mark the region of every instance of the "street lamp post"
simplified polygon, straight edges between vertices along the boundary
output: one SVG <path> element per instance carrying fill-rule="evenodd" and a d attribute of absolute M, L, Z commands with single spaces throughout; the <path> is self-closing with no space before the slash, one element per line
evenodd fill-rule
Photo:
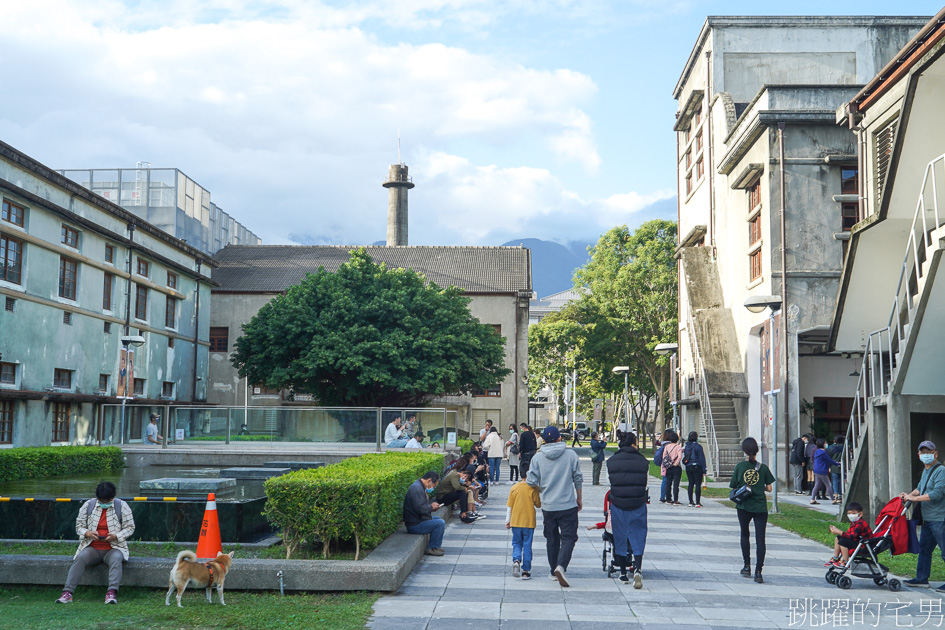
<path fill-rule="evenodd" d="M 624 395 L 623 395 L 625 414 L 625 422 L 628 427 L 630 426 L 628 396 L 628 380 L 629 366 L 617 366 L 612 369 L 612 373 L 618 374 L 623 373 L 624 377 Z M 635 427 L 631 427 L 631 431 L 635 429 Z"/>
<path fill-rule="evenodd" d="M 655 346 L 654 351 L 661 356 L 672 354 L 671 363 L 671 369 L 673 369 L 673 364 L 672 359 L 675 358 L 678 350 L 678 343 L 662 343 Z M 673 404 L 673 428 L 678 431 L 679 427 L 677 411 L 678 407 L 676 404 Z M 673 384 L 675 381 L 674 374 L 671 374 L 671 386 L 674 390 Z M 671 395 L 675 396 L 675 391 L 673 391 Z"/>
<path fill-rule="evenodd" d="M 129 377 L 125 383 L 125 389 L 121 407 L 120 424 L 120 430 L 119 443 L 124 445 L 124 432 L 126 416 L 126 405 L 130 388 L 133 392 L 133 384 Z M 146 342 L 143 336 L 122 336 L 120 340 L 123 347 L 127 352 L 129 346 L 140 347 Z M 131 372 L 129 370 L 129 376 L 132 376 Z"/>

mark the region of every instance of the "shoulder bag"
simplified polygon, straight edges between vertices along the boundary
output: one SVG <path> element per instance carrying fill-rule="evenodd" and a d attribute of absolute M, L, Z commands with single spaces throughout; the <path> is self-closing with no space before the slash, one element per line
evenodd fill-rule
<path fill-rule="evenodd" d="M 730 490 L 730 500 L 737 504 L 741 504 L 752 495 L 752 486 L 743 483 L 740 487 Z M 756 462 L 754 470 L 757 471 L 760 469 L 760 462 Z"/>

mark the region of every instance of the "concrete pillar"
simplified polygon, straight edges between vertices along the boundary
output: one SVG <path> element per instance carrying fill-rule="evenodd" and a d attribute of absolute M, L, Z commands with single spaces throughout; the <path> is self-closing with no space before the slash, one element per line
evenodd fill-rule
<path fill-rule="evenodd" d="M 887 407 L 871 406 L 867 415 L 868 430 L 867 437 L 869 444 L 868 456 L 870 460 L 860 469 L 867 474 L 869 486 L 868 490 L 869 502 L 866 507 L 868 514 L 878 514 L 881 509 L 890 498 L 890 476 L 885 474 L 872 474 L 873 470 L 881 472 L 889 459 Z"/>
<path fill-rule="evenodd" d="M 388 180 L 381 185 L 389 190 L 388 224 L 386 246 L 408 246 L 408 200 L 407 191 L 415 187 L 408 175 L 408 167 L 403 164 L 390 165 Z"/>
<path fill-rule="evenodd" d="M 889 492 L 893 494 L 914 490 L 911 475 L 912 458 L 910 409 L 908 402 L 903 396 L 891 394 L 888 397 L 887 413 L 888 467 Z M 873 460 L 874 470 L 881 474 L 883 462 Z"/>

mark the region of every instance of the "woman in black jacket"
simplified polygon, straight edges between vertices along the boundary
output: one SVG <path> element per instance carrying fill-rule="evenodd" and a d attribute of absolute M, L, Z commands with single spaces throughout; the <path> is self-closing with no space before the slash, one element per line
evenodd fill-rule
<path fill-rule="evenodd" d="M 608 473 L 611 487 L 610 494 L 610 512 L 614 541 L 614 558 L 620 567 L 620 580 L 624 583 L 629 582 L 628 569 L 628 556 L 632 553 L 634 561 L 634 588 L 638 589 L 642 588 L 642 577 L 641 566 L 647 535 L 647 518 L 646 497 L 649 467 L 649 461 L 638 451 L 635 433 L 628 433 L 622 436 L 619 449 L 607 462 Z"/>
<path fill-rule="evenodd" d="M 531 459 L 537 451 L 537 441 L 531 427 L 525 423 L 520 424 L 521 431 L 519 438 L 519 471 L 521 479 L 526 479 L 529 468 Z"/>
<path fill-rule="evenodd" d="M 696 507 L 701 508 L 701 499 L 702 481 L 706 472 L 707 464 L 703 448 L 697 441 L 698 437 L 697 432 L 693 431 L 689 433 L 687 443 L 684 449 L 683 460 L 686 470 L 688 481 L 688 487 L 689 507 Z"/>

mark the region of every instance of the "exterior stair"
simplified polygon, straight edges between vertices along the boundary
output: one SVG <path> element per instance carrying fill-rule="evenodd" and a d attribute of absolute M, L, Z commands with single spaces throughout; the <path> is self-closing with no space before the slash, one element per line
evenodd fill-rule
<path fill-rule="evenodd" d="M 734 399 L 730 397 L 711 397 L 712 414 L 714 422 L 716 438 L 718 443 L 718 462 L 717 481 L 727 480 L 733 472 L 736 464 L 743 459 L 741 448 L 741 433 L 736 415 Z"/>

